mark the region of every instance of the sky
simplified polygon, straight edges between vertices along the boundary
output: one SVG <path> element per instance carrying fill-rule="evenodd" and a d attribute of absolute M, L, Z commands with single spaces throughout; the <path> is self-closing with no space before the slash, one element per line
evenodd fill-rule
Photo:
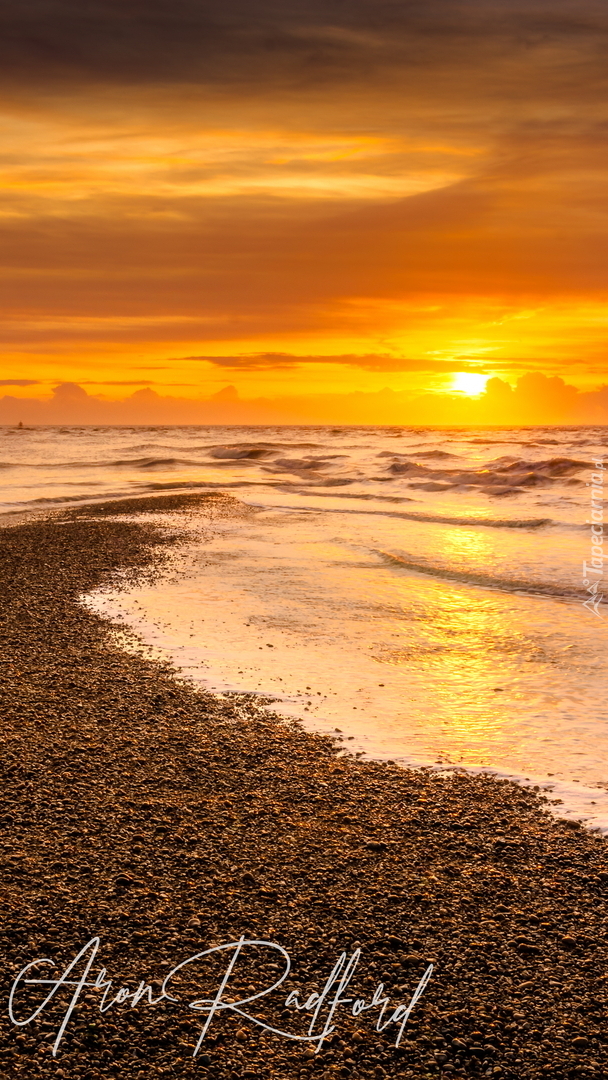
<path fill-rule="evenodd" d="M 0 420 L 130 421 L 189 422 L 216 415 L 227 421 L 374 423 L 441 422 L 608 422 L 607 359 L 608 8 L 597 0 L 242 0 L 5 0 L 0 15 Z"/>

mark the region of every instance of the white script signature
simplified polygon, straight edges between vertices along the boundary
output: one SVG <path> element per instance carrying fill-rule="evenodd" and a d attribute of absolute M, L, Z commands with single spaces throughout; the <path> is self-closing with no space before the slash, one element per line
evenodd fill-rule
<path fill-rule="evenodd" d="M 275 1027 L 245 1008 L 277 991 L 292 971 L 289 953 L 278 943 L 262 940 L 250 940 L 242 936 L 239 940 L 213 947 L 193 955 L 175 966 L 165 978 L 156 997 L 152 985 L 143 981 L 134 989 L 124 986 L 117 988 L 104 967 L 92 978 L 92 969 L 101 945 L 100 937 L 92 937 L 63 972 L 55 978 L 43 978 L 34 970 L 42 965 L 56 966 L 53 960 L 43 957 L 26 964 L 13 982 L 9 998 L 9 1015 L 13 1024 L 22 1027 L 34 1022 L 62 991 L 71 994 L 51 1052 L 55 1057 L 82 990 L 98 990 L 102 995 L 98 1007 L 102 1015 L 118 1005 L 134 1009 L 140 1003 L 151 1006 L 167 1003 L 184 1007 L 205 1017 L 193 1055 L 197 1055 L 214 1018 L 222 1013 L 233 1014 L 265 1031 L 302 1043 L 314 1044 L 318 1053 L 325 1039 L 336 1030 L 334 1022 L 341 1008 L 354 1017 L 371 1012 L 378 1012 L 374 1028 L 381 1033 L 391 1025 L 397 1025 L 395 1046 L 399 1045 L 406 1025 L 413 1008 L 422 995 L 432 975 L 433 964 L 428 965 L 408 1004 L 391 1005 L 383 983 L 378 984 L 371 999 L 345 995 L 360 961 L 361 950 L 357 948 L 349 957 L 345 951 L 338 958 L 321 991 L 306 995 L 300 990 L 289 992 L 283 1007 L 311 1015 L 306 1032 L 300 1034 Z M 229 983 L 252 948 L 257 956 L 260 950 L 270 950 L 270 959 L 283 961 L 283 973 L 271 984 L 244 997 L 237 1000 L 229 999 Z M 213 996 L 186 1000 L 175 985 L 178 974 L 194 976 L 196 964 L 212 957 L 226 961 L 225 969 Z M 35 986 L 49 988 L 43 1001 L 24 1017 L 20 1015 L 26 1008 L 31 1009 L 31 990 L 25 990 Z"/>

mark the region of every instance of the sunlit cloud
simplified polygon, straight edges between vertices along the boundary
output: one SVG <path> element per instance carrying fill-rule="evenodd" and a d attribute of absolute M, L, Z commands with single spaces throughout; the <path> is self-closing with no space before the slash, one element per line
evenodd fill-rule
<path fill-rule="evenodd" d="M 468 154 L 462 147 L 427 147 L 413 140 L 362 133 L 346 134 L 287 130 L 264 131 L 243 129 L 170 131 L 133 129 L 129 124 L 95 133 L 70 123 L 69 117 L 14 117 L 9 114 L 0 118 L 3 134 L 3 153 L 0 162 L 0 189 L 13 204 L 13 215 L 20 217 L 36 211 L 36 205 L 53 204 L 64 213 L 78 213 L 84 200 L 145 194 L 149 198 L 167 199 L 229 197 L 266 194 L 286 198 L 369 199 L 400 198 L 458 183 L 466 174 L 461 167 L 455 169 L 452 158 Z"/>
<path fill-rule="evenodd" d="M 5 384 L 30 397 L 40 379 L 107 388 L 109 394 L 154 370 L 159 390 L 182 386 L 188 398 L 216 391 L 223 370 L 245 396 L 375 393 L 446 396 L 446 408 L 462 411 L 487 398 L 488 415 L 518 407 L 527 417 L 540 416 L 542 394 L 527 382 L 509 396 L 520 375 L 533 372 L 589 393 L 606 380 L 608 151 L 605 144 L 607 10 L 594 0 L 517 1 L 503 6 L 488 0 L 430 0 L 425 6 L 310 0 L 298 4 L 228 0 L 221 6 L 162 0 L 114 5 L 103 0 L 85 11 L 76 0 L 55 0 L 49 5 L 12 0 L 0 11 L 0 276 L 3 294 L 2 341 Z M 561 415 L 568 393 L 550 384 L 548 416 Z"/>

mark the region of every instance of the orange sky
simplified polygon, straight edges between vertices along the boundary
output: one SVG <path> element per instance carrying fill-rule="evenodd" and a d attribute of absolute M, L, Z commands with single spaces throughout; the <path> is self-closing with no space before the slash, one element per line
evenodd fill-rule
<path fill-rule="evenodd" d="M 76 382 L 94 397 L 119 400 L 145 386 L 172 398 L 200 400 L 233 383 L 243 399 L 331 395 L 334 423 L 353 418 L 351 393 L 391 389 L 405 402 L 429 394 L 479 395 L 488 376 L 514 384 L 527 371 L 557 376 L 584 393 L 606 383 L 607 308 L 606 7 L 598 2 L 431 1 L 423 6 L 404 0 L 227 1 L 221 8 L 198 0 L 101 0 L 90 10 L 74 0 L 12 0 L 0 17 L 0 269 L 2 304 L 0 381 L 11 396 L 49 399 L 57 383 Z M 538 410 L 528 422 L 544 420 L 544 393 L 538 383 Z M 502 407 L 497 398 L 486 418 L 500 423 Z"/>

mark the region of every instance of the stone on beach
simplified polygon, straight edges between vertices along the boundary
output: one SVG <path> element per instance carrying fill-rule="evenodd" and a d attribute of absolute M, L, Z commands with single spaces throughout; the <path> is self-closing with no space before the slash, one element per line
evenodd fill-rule
<path fill-rule="evenodd" d="M 257 1077 L 489 1075 L 508 1078 L 603 1076 L 608 1070 L 606 1010 L 608 860 L 604 838 L 550 817 L 541 796 L 490 776 L 445 775 L 338 757 L 336 743 L 262 711 L 253 695 L 246 705 L 192 690 L 167 667 L 120 650 L 107 624 L 78 604 L 78 598 L 116 572 L 155 574 L 169 563 L 174 540 L 145 521 L 121 521 L 121 514 L 167 509 L 195 513 L 201 500 L 215 499 L 219 513 L 239 513 L 237 500 L 217 495 L 161 497 L 102 505 L 0 529 L 2 682 L 0 720 L 4 781 L 0 797 L 4 891 L 0 932 L 6 985 L 31 959 L 50 956 L 61 971 L 93 934 L 103 938 L 99 960 L 119 987 L 147 978 L 157 987 L 174 964 L 199 951 L 246 936 L 281 943 L 293 960 L 292 976 L 261 1012 L 281 1030 L 299 1019 L 283 1005 L 290 990 L 320 991 L 340 952 L 362 948 L 355 994 L 369 998 L 380 981 L 395 1005 L 408 1002 L 429 961 L 436 967 L 396 1049 L 393 1030 L 381 1033 L 345 1008 L 336 1016 L 336 1031 L 317 1056 L 231 1016 L 215 1019 L 196 1059 L 192 1057 L 203 1020 L 185 1010 L 114 1008 L 102 1016 L 92 991 L 80 1004 L 54 1060 L 43 1037 L 59 1015 L 50 1011 L 36 1026 L 4 1028 L 0 1059 L 3 1075 L 78 1080 L 164 1076 Z M 247 994 L 275 974 L 263 956 L 234 985 Z"/>

